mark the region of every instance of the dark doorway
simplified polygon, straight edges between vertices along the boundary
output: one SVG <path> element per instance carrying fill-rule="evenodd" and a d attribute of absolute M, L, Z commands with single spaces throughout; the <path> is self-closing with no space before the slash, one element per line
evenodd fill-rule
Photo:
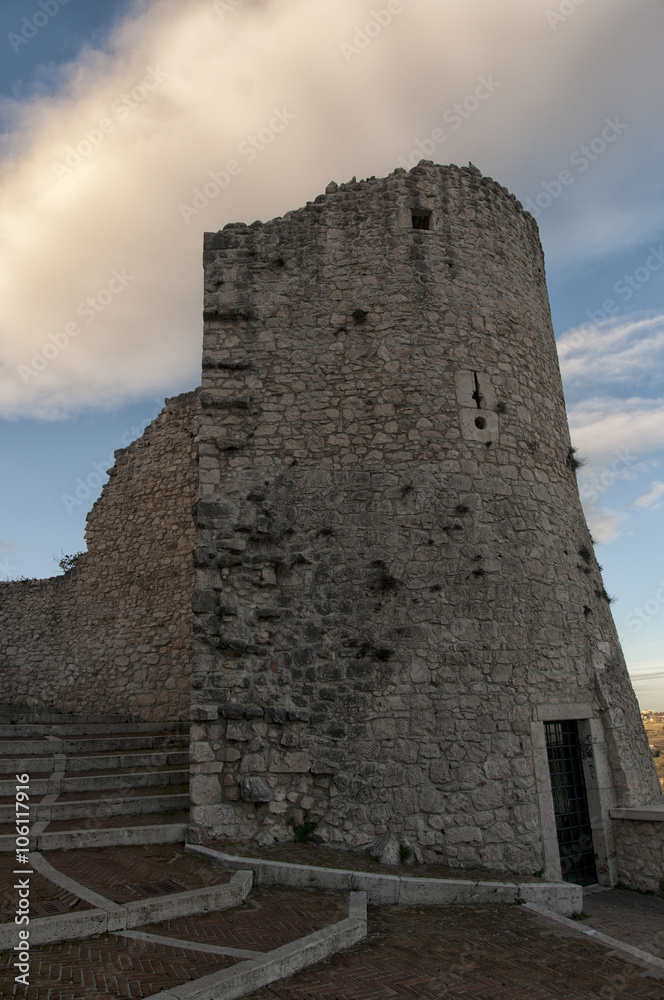
<path fill-rule="evenodd" d="M 572 721 L 545 722 L 545 733 L 563 880 L 581 885 L 597 883 L 595 857 L 577 723 Z"/>

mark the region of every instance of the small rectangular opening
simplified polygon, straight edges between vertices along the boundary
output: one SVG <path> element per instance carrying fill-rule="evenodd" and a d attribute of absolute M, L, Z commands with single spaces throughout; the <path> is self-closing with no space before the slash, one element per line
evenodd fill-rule
<path fill-rule="evenodd" d="M 412 228 L 420 230 L 430 230 L 431 211 L 422 210 L 412 210 Z"/>

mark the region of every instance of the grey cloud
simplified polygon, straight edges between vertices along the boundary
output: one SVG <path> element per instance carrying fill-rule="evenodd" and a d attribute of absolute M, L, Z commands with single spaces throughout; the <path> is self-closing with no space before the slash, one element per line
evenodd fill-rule
<path fill-rule="evenodd" d="M 209 0 L 145 0 L 119 28 L 104 53 L 87 50 L 69 71 L 57 96 L 5 103 L 1 111 L 12 126 L 1 147 L 0 258 L 4 271 L 0 413 L 57 417 L 85 406 L 109 405 L 144 394 L 197 383 L 200 345 L 200 255 L 203 230 L 282 214 L 320 193 L 329 181 L 389 172 L 440 127 L 448 134 L 430 156 L 440 162 L 474 162 L 526 199 L 566 164 L 571 152 L 591 140 L 608 116 L 623 115 L 630 130 L 549 209 L 541 224 L 554 248 L 596 253 L 608 204 L 616 204 L 620 222 L 611 231 L 616 246 L 630 245 L 644 232 L 646 196 L 630 180 L 655 153 L 648 123 L 660 112 L 652 75 L 659 64 L 658 2 L 638 0 L 628 8 L 619 0 L 585 4 L 554 30 L 544 14 L 550 4 L 523 0 L 452 2 L 413 0 L 348 61 L 341 46 L 356 39 L 383 4 L 349 0 L 274 0 L 258 4 L 247 0 L 222 19 Z M 179 205 L 192 205 L 197 191 L 214 190 L 210 174 L 222 176 L 231 160 L 241 167 L 215 196 L 201 195 L 187 224 Z M 252 138 L 268 128 L 276 109 L 296 116 L 290 125 L 250 153 Z M 474 95 L 481 77 L 499 83 L 475 106 Z M 120 290 L 114 272 L 133 276 Z M 628 63 L 629 75 L 615 70 Z"/>

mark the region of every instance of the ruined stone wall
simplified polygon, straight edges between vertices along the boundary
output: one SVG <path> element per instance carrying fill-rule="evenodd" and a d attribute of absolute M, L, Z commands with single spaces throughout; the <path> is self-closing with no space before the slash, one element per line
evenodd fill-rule
<path fill-rule="evenodd" d="M 653 820 L 631 820 L 621 819 L 615 822 L 615 834 L 618 876 L 620 883 L 639 891 L 664 895 L 664 814 Z"/>
<path fill-rule="evenodd" d="M 50 706 L 64 711 L 129 714 L 145 721 L 188 718 L 191 667 L 191 596 L 193 585 L 194 510 L 198 485 L 198 392 L 192 392 L 167 400 L 165 408 L 137 441 L 115 453 L 116 461 L 101 495 L 89 515 L 86 534 L 88 547 L 77 568 L 58 578 L 0 584 L 0 673 L 3 702 L 26 706 Z"/>
<path fill-rule="evenodd" d="M 283 838 L 308 815 L 320 840 L 360 847 L 387 831 L 440 854 L 449 864 L 530 873 L 543 867 L 542 830 L 531 728 L 541 706 L 587 702 L 603 728 L 617 804 L 634 805 L 658 800 L 659 790 L 578 496 L 536 223 L 504 188 L 473 170 L 422 163 L 410 171 L 329 188 L 306 207 L 265 224 L 229 225 L 205 241 L 205 318 L 201 427 L 201 486 L 198 522 L 192 749 L 192 821 L 214 836 Z"/>

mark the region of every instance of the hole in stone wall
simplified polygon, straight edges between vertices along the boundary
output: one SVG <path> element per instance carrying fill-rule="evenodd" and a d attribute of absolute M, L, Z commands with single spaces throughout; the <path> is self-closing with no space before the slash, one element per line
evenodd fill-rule
<path fill-rule="evenodd" d="M 431 212 L 422 210 L 412 210 L 412 228 L 420 230 L 430 230 Z"/>
<path fill-rule="evenodd" d="M 477 417 L 474 422 L 476 427 L 479 429 L 486 429 L 486 419 L 482 417 Z"/>
<path fill-rule="evenodd" d="M 475 402 L 478 409 L 481 408 L 483 397 L 480 392 L 478 374 L 477 372 L 473 372 L 474 380 L 474 392 L 472 393 L 472 397 Z"/>

